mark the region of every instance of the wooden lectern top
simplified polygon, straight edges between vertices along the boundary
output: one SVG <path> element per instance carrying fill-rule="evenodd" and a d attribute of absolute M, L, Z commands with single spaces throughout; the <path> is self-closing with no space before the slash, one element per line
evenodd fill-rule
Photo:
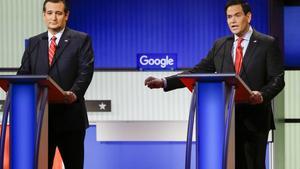
<path fill-rule="evenodd" d="M 9 88 L 9 84 L 12 83 L 36 83 L 41 87 L 47 87 L 48 89 L 48 102 L 51 103 L 64 103 L 64 95 L 65 91 L 50 77 L 46 75 L 0 75 L 0 87 L 6 92 L 7 92 Z"/>

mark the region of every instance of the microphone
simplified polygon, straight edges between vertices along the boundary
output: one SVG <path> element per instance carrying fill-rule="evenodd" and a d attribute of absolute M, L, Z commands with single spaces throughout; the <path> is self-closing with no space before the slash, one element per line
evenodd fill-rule
<path fill-rule="evenodd" d="M 34 70 L 34 72 L 36 72 L 36 67 L 37 67 L 38 59 L 37 58 L 34 65 L 34 69 L 33 70 Z M 47 35 L 42 36 L 41 40 L 47 40 L 47 42 L 48 42 L 48 36 Z M 48 43 L 47 44 L 48 44 Z"/>
<path fill-rule="evenodd" d="M 48 36 L 46 35 L 45 35 L 40 38 L 43 40 L 48 40 Z"/>
<path fill-rule="evenodd" d="M 26 48 L 22 59 L 21 65 L 18 69 L 17 71 L 17 75 L 27 74 L 31 74 L 33 72 L 25 72 L 22 70 L 27 63 L 29 60 L 30 62 L 30 56 L 33 51 L 38 47 L 36 46 L 39 46 L 41 40 L 46 40 L 44 39 L 48 40 L 48 36 L 44 36 L 40 38 L 39 38 L 35 44 L 31 46 L 34 46 L 30 49 L 29 50 L 30 46 L 27 47 L 27 50 Z M 27 51 L 28 50 L 30 51 Z M 36 66 L 36 63 L 35 64 Z"/>
<path fill-rule="evenodd" d="M 227 44 L 228 39 L 229 40 L 233 40 L 233 38 L 231 35 L 229 38 L 228 36 L 220 46 L 215 54 L 216 56 L 222 48 L 223 48 L 223 55 L 221 65 L 219 74 L 220 73 L 224 72 L 223 71 L 223 65 L 225 56 L 225 52 L 226 46 L 224 48 L 222 47 L 226 44 Z"/>

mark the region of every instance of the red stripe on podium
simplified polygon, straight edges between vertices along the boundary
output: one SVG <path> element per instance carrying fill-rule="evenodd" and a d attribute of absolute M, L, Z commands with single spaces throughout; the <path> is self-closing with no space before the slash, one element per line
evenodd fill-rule
<path fill-rule="evenodd" d="M 9 150 L 9 140 L 10 128 L 8 124 L 6 130 L 5 142 L 4 155 L 3 168 L 6 169 L 10 169 L 9 158 L 10 155 Z M 2 127 L 0 124 L 0 133 L 1 131 L 1 127 Z"/>

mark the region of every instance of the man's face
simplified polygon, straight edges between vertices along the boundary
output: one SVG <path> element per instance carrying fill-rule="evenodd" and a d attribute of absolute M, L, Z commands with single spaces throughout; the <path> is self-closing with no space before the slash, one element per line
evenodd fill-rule
<path fill-rule="evenodd" d="M 43 13 L 44 17 L 44 21 L 49 31 L 53 34 L 57 33 L 65 27 L 68 19 L 69 13 L 70 12 L 66 13 L 64 11 L 64 4 L 61 2 L 57 3 L 47 2 L 45 6 L 45 10 Z"/>
<path fill-rule="evenodd" d="M 230 31 L 234 34 L 240 37 L 244 35 L 248 30 L 250 25 L 251 17 L 251 13 L 249 12 L 245 15 L 243 11 L 242 7 L 239 3 L 238 5 L 233 5 L 228 7 L 226 13 L 227 17 L 227 21 Z"/>

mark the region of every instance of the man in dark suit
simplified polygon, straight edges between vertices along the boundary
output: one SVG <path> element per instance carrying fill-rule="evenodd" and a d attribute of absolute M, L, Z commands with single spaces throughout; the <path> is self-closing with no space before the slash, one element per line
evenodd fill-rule
<path fill-rule="evenodd" d="M 29 39 L 28 46 L 24 53 L 21 66 L 17 74 L 49 75 L 65 92 L 65 104 L 50 104 L 49 107 L 49 162 L 49 168 L 52 168 L 52 165 L 56 147 L 60 148 L 59 149 L 66 169 L 83 169 L 85 129 L 88 127 L 87 111 L 85 105 L 84 95 L 92 79 L 94 66 L 94 55 L 90 38 L 86 33 L 75 31 L 66 27 L 69 14 L 69 10 L 65 0 L 45 0 L 43 7 L 43 15 L 48 31 L 33 37 Z"/>
<path fill-rule="evenodd" d="M 229 0 L 226 5 L 225 10 L 229 28 L 233 35 L 219 39 L 215 43 L 213 47 L 205 58 L 200 61 L 195 67 L 183 73 L 238 73 L 252 91 L 248 103 L 235 104 L 236 120 L 236 169 L 265 169 L 265 157 L 268 134 L 269 130 L 275 128 L 274 123 L 271 105 L 271 100 L 284 88 L 284 79 L 283 58 L 278 46 L 273 37 L 262 34 L 253 29 L 250 24 L 251 18 L 251 10 L 249 4 L 240 0 Z M 153 77 L 149 77 L 145 80 L 145 84 L 150 88 L 162 88 L 166 91 L 184 87 L 184 85 L 175 75 L 161 79 Z"/>

